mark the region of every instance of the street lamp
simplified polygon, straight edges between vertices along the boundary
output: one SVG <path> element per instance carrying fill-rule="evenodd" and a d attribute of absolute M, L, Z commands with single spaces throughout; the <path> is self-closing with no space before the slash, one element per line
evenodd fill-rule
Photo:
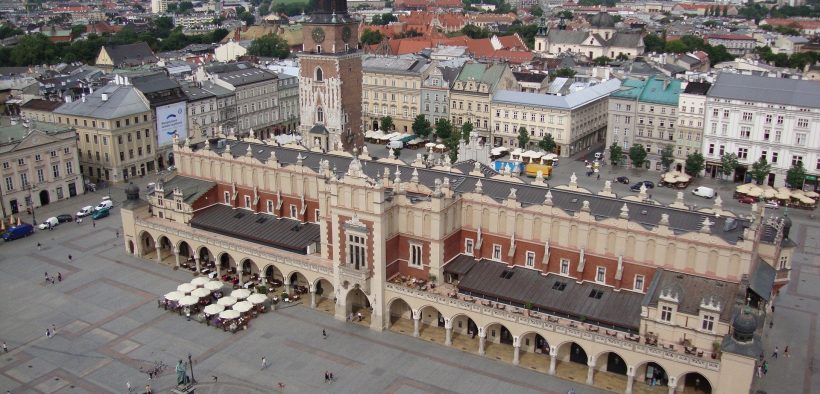
<path fill-rule="evenodd" d="M 191 384 L 195 384 L 197 383 L 195 378 L 194 377 L 192 360 L 192 356 L 190 352 L 188 354 L 188 360 L 191 373 Z"/>

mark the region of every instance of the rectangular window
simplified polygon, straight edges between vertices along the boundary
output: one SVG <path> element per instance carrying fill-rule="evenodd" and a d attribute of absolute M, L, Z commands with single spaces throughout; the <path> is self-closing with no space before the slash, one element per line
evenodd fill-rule
<path fill-rule="evenodd" d="M 227 204 L 231 204 L 231 196 L 230 192 L 226 191 L 224 193 L 224 203 Z"/>
<path fill-rule="evenodd" d="M 5 182 L 6 190 L 9 191 L 14 190 L 13 178 L 10 176 L 9 176 L 5 178 Z"/>
<path fill-rule="evenodd" d="M 315 209 L 314 212 L 314 222 L 318 223 L 320 219 L 321 215 L 320 216 L 320 211 L 319 209 Z"/>
<path fill-rule="evenodd" d="M 69 161 L 65 163 L 66 171 L 67 174 L 69 175 L 73 174 L 73 163 L 70 161 Z"/>
<path fill-rule="evenodd" d="M 673 308 L 669 306 L 662 306 L 661 309 L 661 319 L 662 321 L 671 322 L 672 318 L 672 314 Z"/>
<path fill-rule="evenodd" d="M 526 254 L 526 266 L 529 267 L 534 267 L 535 259 L 535 253 L 531 251 L 527 251 Z"/>
<path fill-rule="evenodd" d="M 36 172 L 37 174 L 37 178 L 39 183 L 41 183 L 45 182 L 44 171 L 42 168 L 38 168 Z"/>
<path fill-rule="evenodd" d="M 705 315 L 703 316 L 702 325 L 702 330 L 712 332 L 714 329 L 714 316 L 710 315 Z"/>
<path fill-rule="evenodd" d="M 569 275 L 570 263 L 571 262 L 567 259 L 561 259 L 560 262 L 560 274 L 563 275 Z"/>
<path fill-rule="evenodd" d="M 366 251 L 365 238 L 357 235 L 348 235 L 347 244 L 348 253 L 347 260 L 348 264 L 358 270 L 364 268 L 366 265 Z"/>
<path fill-rule="evenodd" d="M 772 156 L 771 163 L 777 163 L 778 157 L 778 153 L 776 152 L 772 152 Z"/>
<path fill-rule="evenodd" d="M 290 217 L 296 219 L 297 217 L 297 208 L 295 205 L 291 204 L 290 207 Z"/>
<path fill-rule="evenodd" d="M 796 123 L 798 128 L 799 127 L 804 128 L 808 127 L 809 124 L 809 120 L 805 118 L 798 118 Z"/>
<path fill-rule="evenodd" d="M 799 146 L 802 146 L 806 144 L 806 134 L 804 133 L 796 133 L 795 136 L 795 144 Z"/>
<path fill-rule="evenodd" d="M 737 155 L 739 159 L 747 159 L 748 157 L 748 148 L 738 148 L 738 152 Z"/>
<path fill-rule="evenodd" d="M 643 291 L 644 285 L 644 281 L 645 279 L 643 275 L 636 275 L 634 281 L 633 290 Z"/>
<path fill-rule="evenodd" d="M 596 278 L 596 282 L 603 283 L 607 282 L 606 281 L 606 268 L 604 267 L 597 267 Z"/>
<path fill-rule="evenodd" d="M 747 122 L 752 120 L 752 118 L 753 114 L 750 112 L 743 112 L 742 116 L 742 120 Z"/>
<path fill-rule="evenodd" d="M 409 264 L 412 266 L 421 267 L 422 263 L 422 246 L 419 244 L 410 244 L 410 257 Z"/>
<path fill-rule="evenodd" d="M 251 207 L 251 197 L 247 195 L 244 195 L 244 206 L 246 209 L 250 209 Z"/>
<path fill-rule="evenodd" d="M 269 213 L 273 213 L 273 206 L 274 208 L 273 201 L 271 200 L 266 200 L 266 211 Z"/>
<path fill-rule="evenodd" d="M 501 245 L 495 244 L 493 246 L 492 260 L 501 261 L 502 248 Z"/>
<path fill-rule="evenodd" d="M 802 165 L 802 160 L 803 160 L 802 156 L 796 155 L 794 155 L 793 154 L 791 164 L 792 162 L 792 166 L 795 166 L 799 164 Z"/>
<path fill-rule="evenodd" d="M 466 238 L 465 241 L 464 253 L 468 255 L 473 255 L 474 251 L 474 240 L 470 238 Z"/>
<path fill-rule="evenodd" d="M 53 175 L 54 179 L 56 179 L 60 177 L 60 169 L 59 165 L 55 164 L 56 165 L 52 165 Z"/>
<path fill-rule="evenodd" d="M 27 175 L 29 175 L 26 173 L 22 173 L 20 174 L 21 182 L 21 187 L 25 188 L 29 184 Z"/>

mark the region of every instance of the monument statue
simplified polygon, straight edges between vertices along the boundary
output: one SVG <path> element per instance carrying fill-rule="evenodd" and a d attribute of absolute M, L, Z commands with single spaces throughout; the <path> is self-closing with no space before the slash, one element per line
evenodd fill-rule
<path fill-rule="evenodd" d="M 177 364 L 175 369 L 177 376 L 177 385 L 187 385 L 190 381 L 186 374 L 186 368 L 185 363 L 181 360 L 179 360 Z"/>

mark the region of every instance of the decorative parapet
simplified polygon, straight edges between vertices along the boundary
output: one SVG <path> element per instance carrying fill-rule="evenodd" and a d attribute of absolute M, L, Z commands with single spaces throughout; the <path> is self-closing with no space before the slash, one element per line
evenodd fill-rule
<path fill-rule="evenodd" d="M 338 266 L 339 269 L 340 279 L 342 283 L 347 282 L 354 285 L 358 285 L 366 294 L 370 295 L 370 279 L 373 275 L 371 270 L 358 270 L 350 266 L 342 264 Z"/>
<path fill-rule="evenodd" d="M 221 248 L 227 251 L 232 251 L 255 257 L 277 264 L 282 264 L 300 268 L 332 277 L 333 275 L 333 270 L 330 264 L 326 266 L 311 263 L 280 254 L 268 253 L 230 241 L 231 238 L 222 236 L 215 234 L 213 236 L 202 234 L 205 231 L 191 231 L 140 219 L 137 219 L 135 224 L 140 227 L 155 230 L 166 234 L 175 236 L 188 241 L 194 241 Z"/>
<path fill-rule="evenodd" d="M 422 299 L 472 312 L 494 317 L 499 319 L 532 327 L 542 330 L 555 332 L 631 351 L 650 355 L 656 358 L 670 360 L 714 371 L 720 371 L 720 362 L 716 360 L 709 360 L 699 357 L 668 350 L 660 347 L 645 345 L 612 337 L 581 329 L 573 328 L 536 318 L 509 312 L 428 292 L 418 290 L 387 282 L 385 286 L 385 290 L 412 297 Z"/>

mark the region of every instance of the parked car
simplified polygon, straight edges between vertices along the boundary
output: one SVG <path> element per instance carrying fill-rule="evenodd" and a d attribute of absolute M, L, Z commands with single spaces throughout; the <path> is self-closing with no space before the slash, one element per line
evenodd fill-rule
<path fill-rule="evenodd" d="M 779 207 L 779 202 L 775 200 L 765 201 L 765 208 L 770 209 L 778 209 Z"/>
<path fill-rule="evenodd" d="M 110 200 L 103 200 L 98 206 L 93 209 L 96 211 L 98 211 L 104 209 L 109 209 L 113 206 L 113 202 Z"/>
<path fill-rule="evenodd" d="M 738 202 L 746 204 L 752 204 L 757 202 L 758 200 L 759 199 L 750 196 L 742 195 L 737 198 Z"/>
<path fill-rule="evenodd" d="M 43 230 L 55 227 L 60 223 L 57 217 L 50 217 L 38 225 L 39 229 Z"/>
<path fill-rule="evenodd" d="M 653 182 L 644 180 L 645 181 L 638 181 L 629 188 L 633 191 L 639 191 L 642 185 L 645 185 L 646 189 L 650 189 L 654 188 L 654 184 Z"/>
<path fill-rule="evenodd" d="M 151 182 L 146 186 L 147 194 L 151 195 L 152 194 L 153 194 L 156 188 L 156 184 L 155 182 Z"/>
<path fill-rule="evenodd" d="M 102 219 L 100 218 L 108 217 L 110 212 L 108 208 L 103 208 L 95 211 L 92 215 L 92 219 L 97 220 Z"/>
<path fill-rule="evenodd" d="M 90 206 L 86 206 L 82 208 L 75 215 L 79 218 L 87 216 L 93 213 L 94 209 L 94 207 Z"/>
<path fill-rule="evenodd" d="M 61 214 L 56 217 L 60 223 L 71 222 L 73 221 L 73 216 L 69 214 Z"/>
<path fill-rule="evenodd" d="M 692 194 L 709 199 L 714 198 L 716 194 L 714 189 L 707 187 L 703 186 L 699 186 L 692 191 Z"/>
<path fill-rule="evenodd" d="M 616 182 L 628 185 L 630 182 L 629 178 L 625 176 L 620 176 L 616 178 Z"/>
<path fill-rule="evenodd" d="M 29 236 L 34 232 L 34 228 L 31 224 L 23 223 L 22 224 L 8 228 L 6 232 L 2 234 L 3 241 L 9 241 Z"/>

